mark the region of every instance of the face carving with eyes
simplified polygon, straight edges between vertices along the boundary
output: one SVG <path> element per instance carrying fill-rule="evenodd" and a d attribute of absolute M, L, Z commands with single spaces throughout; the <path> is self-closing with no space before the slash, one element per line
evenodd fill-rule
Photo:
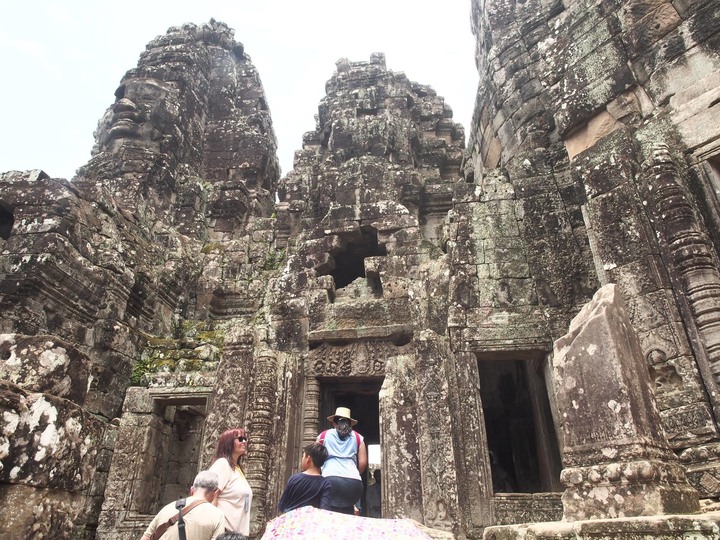
<path fill-rule="evenodd" d="M 116 101 L 112 108 L 112 114 L 102 137 L 103 146 L 115 147 L 119 141 L 141 141 L 151 149 L 160 150 L 160 143 L 166 135 L 173 136 L 178 132 L 179 115 L 178 92 L 172 83 L 167 83 L 147 78 L 148 79 L 127 79 L 116 91 Z"/>

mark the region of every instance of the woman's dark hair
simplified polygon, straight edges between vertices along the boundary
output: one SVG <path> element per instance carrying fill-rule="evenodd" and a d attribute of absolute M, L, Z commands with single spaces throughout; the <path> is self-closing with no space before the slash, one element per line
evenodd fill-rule
<path fill-rule="evenodd" d="M 247 432 L 242 428 L 234 428 L 226 431 L 222 433 L 218 440 L 214 461 L 220 458 L 226 458 L 232 467 L 241 465 L 239 464 L 241 463 L 233 461 L 232 453 L 234 448 L 234 441 L 239 437 L 243 437 L 247 438 Z"/>
<path fill-rule="evenodd" d="M 336 425 L 336 430 L 341 440 L 345 439 L 349 436 L 352 431 L 352 427 L 349 419 L 340 417 L 339 416 Z"/>

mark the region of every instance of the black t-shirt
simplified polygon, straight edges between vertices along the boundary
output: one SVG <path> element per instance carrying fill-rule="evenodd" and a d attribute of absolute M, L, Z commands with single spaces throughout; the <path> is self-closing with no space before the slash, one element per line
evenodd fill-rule
<path fill-rule="evenodd" d="M 329 481 L 322 476 L 297 473 L 290 477 L 278 505 L 278 509 L 283 513 L 300 507 L 309 505 L 321 509 L 330 510 L 330 498 L 331 486 Z"/>

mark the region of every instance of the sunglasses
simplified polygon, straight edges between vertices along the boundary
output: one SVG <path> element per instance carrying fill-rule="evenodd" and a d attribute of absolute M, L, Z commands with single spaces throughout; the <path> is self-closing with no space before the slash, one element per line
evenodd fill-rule
<path fill-rule="evenodd" d="M 247 437 L 243 436 L 239 436 L 235 438 L 240 442 L 247 442 Z"/>

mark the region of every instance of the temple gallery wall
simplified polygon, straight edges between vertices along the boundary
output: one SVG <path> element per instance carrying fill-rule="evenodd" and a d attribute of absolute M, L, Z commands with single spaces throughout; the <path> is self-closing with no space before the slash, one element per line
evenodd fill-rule
<path fill-rule="evenodd" d="M 380 449 L 383 516 L 414 518 L 439 538 L 475 539 L 554 538 L 720 538 L 720 393 L 720 1 L 612 2 L 470 0 L 479 81 L 474 117 L 468 133 L 454 120 L 451 106 L 428 85 L 411 81 L 380 53 L 335 63 L 315 123 L 301 139 L 292 171 L 280 177 L 271 115 L 258 72 L 231 28 L 220 22 L 178 25 L 154 39 L 122 79 L 98 125 L 92 158 L 68 181 L 37 170 L 0 173 L 0 535 L 4 538 L 137 539 L 159 507 L 185 493 L 196 472 L 209 464 L 219 433 L 240 425 L 250 432 L 245 471 L 254 492 L 251 536 L 259 539 L 290 474 L 299 470 L 301 447 L 314 440 L 337 405 L 350 407 L 366 440 Z"/>

